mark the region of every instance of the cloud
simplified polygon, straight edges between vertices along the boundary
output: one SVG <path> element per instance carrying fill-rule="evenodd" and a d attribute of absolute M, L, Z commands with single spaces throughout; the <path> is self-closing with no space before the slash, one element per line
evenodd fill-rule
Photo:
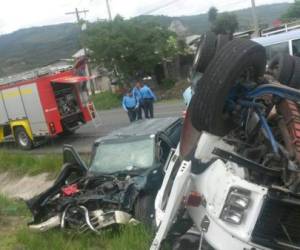
<path fill-rule="evenodd" d="M 13 31 L 20 28 L 35 26 L 39 26 L 67 22 L 76 22 L 76 17 L 72 15 L 65 15 L 66 12 L 72 11 L 77 7 L 80 9 L 89 9 L 89 13 L 85 16 L 88 20 L 93 21 L 97 19 L 102 19 L 107 18 L 106 0 L 50 0 L 52 1 L 30 0 L 23 1 L 17 0 L 11 0 L 1 3 L 0 15 L 2 22 L 0 20 L 0 32 L 5 33 Z M 198 14 L 206 12 L 211 6 L 215 6 L 221 11 L 226 11 L 250 7 L 250 0 L 177 0 L 176 2 L 159 9 L 152 14 L 161 14 L 173 16 Z M 113 15 L 119 14 L 126 18 L 128 18 L 139 15 L 166 4 L 173 1 L 171 0 L 131 0 L 127 1 L 121 0 L 110 0 L 111 8 Z M 256 0 L 257 5 L 272 3 L 284 2 L 284 0 Z M 285 0 L 291 2 L 294 0 Z"/>

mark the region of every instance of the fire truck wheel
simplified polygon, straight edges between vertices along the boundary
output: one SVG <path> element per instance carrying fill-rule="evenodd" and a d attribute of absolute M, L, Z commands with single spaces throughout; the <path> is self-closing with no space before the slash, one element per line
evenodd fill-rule
<path fill-rule="evenodd" d="M 33 141 L 31 139 L 28 135 L 23 127 L 16 127 L 14 131 L 16 141 L 19 147 L 24 150 L 28 150 L 32 149 L 33 145 Z"/>

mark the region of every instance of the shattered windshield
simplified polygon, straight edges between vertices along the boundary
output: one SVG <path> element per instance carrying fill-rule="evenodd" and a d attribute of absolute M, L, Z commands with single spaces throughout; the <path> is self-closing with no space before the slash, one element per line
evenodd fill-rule
<path fill-rule="evenodd" d="M 95 155 L 92 162 L 91 166 L 90 171 L 94 172 L 109 173 L 113 173 L 119 171 L 133 170 L 140 169 L 144 169 L 152 166 L 154 159 L 154 139 L 149 137 L 145 138 L 138 140 L 128 140 L 116 143 L 109 143 L 101 144 L 96 148 Z"/>

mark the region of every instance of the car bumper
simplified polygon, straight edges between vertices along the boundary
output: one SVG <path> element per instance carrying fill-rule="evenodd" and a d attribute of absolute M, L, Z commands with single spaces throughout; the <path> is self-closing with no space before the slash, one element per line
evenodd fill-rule
<path fill-rule="evenodd" d="M 125 212 L 121 211 L 113 211 L 105 212 L 102 210 L 95 210 L 90 213 L 89 217 L 86 217 L 86 224 L 85 226 L 95 232 L 101 229 L 117 224 L 139 223 L 134 219 L 133 219 L 131 215 Z M 38 224 L 33 224 L 29 225 L 29 230 L 39 232 L 44 232 L 57 227 L 65 228 L 65 223 L 64 214 L 60 214 L 52 217 L 46 221 Z"/>

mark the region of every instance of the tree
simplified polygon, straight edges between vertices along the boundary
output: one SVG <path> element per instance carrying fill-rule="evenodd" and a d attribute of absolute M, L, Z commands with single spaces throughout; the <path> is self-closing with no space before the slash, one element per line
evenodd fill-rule
<path fill-rule="evenodd" d="M 166 58 L 171 59 L 175 57 L 181 50 L 177 43 L 176 34 L 156 24 L 150 23 L 141 23 L 134 20 L 125 20 L 119 16 L 111 22 L 103 21 L 92 24 L 85 34 L 85 42 L 87 47 L 93 52 L 92 56 L 98 65 L 102 65 L 109 69 L 112 69 L 116 66 L 123 75 L 129 77 L 133 77 L 139 74 L 152 74 L 155 66 Z"/>
<path fill-rule="evenodd" d="M 295 19 L 300 18 L 300 0 L 295 0 L 295 1 L 287 10 L 282 16 L 281 19 L 285 21 L 289 21 Z"/>
<path fill-rule="evenodd" d="M 217 8 L 213 7 L 211 7 L 208 12 L 208 19 L 211 24 L 214 24 L 216 20 L 218 15 L 218 11 Z"/>
<path fill-rule="evenodd" d="M 232 35 L 238 28 L 238 23 L 236 15 L 232 13 L 225 12 L 217 16 L 217 18 L 211 30 L 217 34 L 227 34 Z"/>

